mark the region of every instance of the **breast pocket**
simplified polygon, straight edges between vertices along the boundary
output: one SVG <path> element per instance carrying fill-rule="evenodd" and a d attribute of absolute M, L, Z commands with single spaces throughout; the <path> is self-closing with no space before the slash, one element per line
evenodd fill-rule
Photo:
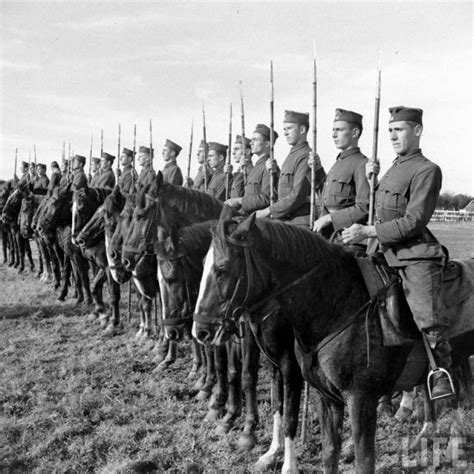
<path fill-rule="evenodd" d="M 284 197 L 289 194 L 292 189 L 293 189 L 294 180 L 294 176 L 293 174 L 285 173 L 286 174 L 281 173 L 279 179 L 279 197 Z"/>
<path fill-rule="evenodd" d="M 385 221 L 401 217 L 404 215 L 408 204 L 409 188 L 407 185 L 395 183 L 393 183 L 378 188 L 378 196 L 380 201 L 380 205 L 384 211 Z"/>

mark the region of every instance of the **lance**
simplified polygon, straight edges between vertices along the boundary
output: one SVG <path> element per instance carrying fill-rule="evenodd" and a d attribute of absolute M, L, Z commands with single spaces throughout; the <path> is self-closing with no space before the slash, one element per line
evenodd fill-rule
<path fill-rule="evenodd" d="M 135 164 L 136 144 L 136 124 L 134 124 L 133 146 L 132 166 L 132 189 L 133 189 L 135 178 L 134 180 L 135 175 L 134 170 L 135 172 Z"/>
<path fill-rule="evenodd" d="M 243 155 L 245 161 L 246 150 L 245 137 L 245 116 L 244 105 L 243 94 L 241 85 L 241 81 L 239 81 L 240 103 L 241 101 L 241 113 L 242 145 L 241 147 L 242 151 L 242 157 Z M 244 182 L 246 182 L 247 176 L 246 177 L 247 171 L 247 170 L 245 165 L 242 169 L 243 176 L 244 178 Z"/>
<path fill-rule="evenodd" d="M 100 154 L 101 152 L 100 156 L 102 157 L 102 155 L 104 147 L 104 136 L 103 129 L 101 129 L 101 139 Z"/>
<path fill-rule="evenodd" d="M 28 166 L 28 168 L 30 168 L 31 160 L 31 150 L 29 150 Z"/>
<path fill-rule="evenodd" d="M 68 182 L 72 171 L 71 154 L 71 144 L 69 141 L 68 148 L 68 167 L 67 172 Z"/>
<path fill-rule="evenodd" d="M 317 68 L 316 63 L 315 48 L 313 43 L 313 164 L 311 168 L 311 185 L 310 208 L 310 217 L 309 226 L 311 230 L 313 228 L 313 224 L 316 218 L 316 174 L 317 168 L 316 164 L 317 148 Z"/>
<path fill-rule="evenodd" d="M 65 142 L 63 139 L 62 154 L 62 159 L 65 160 Z"/>
<path fill-rule="evenodd" d="M 37 165 L 37 156 L 36 151 L 36 147 L 34 144 L 34 157 L 35 169 Z"/>
<path fill-rule="evenodd" d="M 93 133 L 91 133 L 90 148 L 89 156 L 88 173 L 88 177 L 89 183 L 90 183 L 92 179 L 91 172 L 91 166 L 93 151 Z"/>
<path fill-rule="evenodd" d="M 193 121 L 192 121 L 190 138 L 190 142 L 189 149 L 188 157 L 187 176 L 186 182 L 185 184 L 188 188 L 191 177 L 190 179 L 190 171 L 192 155 L 193 137 Z"/>
<path fill-rule="evenodd" d="M 152 121 L 150 117 L 149 124 L 150 143 L 150 149 L 151 165 L 151 169 L 153 169 L 153 164 L 154 152 L 153 148 L 152 129 Z"/>
<path fill-rule="evenodd" d="M 381 49 L 379 55 L 379 59 L 377 79 L 376 86 L 375 101 L 374 120 L 373 141 L 372 156 L 370 161 L 373 163 L 378 163 L 378 141 L 379 119 L 380 106 L 381 86 Z M 369 184 L 370 188 L 369 208 L 368 223 L 369 225 L 373 225 L 374 221 L 375 187 L 377 178 L 376 173 L 372 173 Z"/>
<path fill-rule="evenodd" d="M 117 173 L 117 179 L 120 175 L 120 157 L 121 151 L 120 153 L 121 143 L 121 125 L 119 122 L 118 127 L 118 134 L 117 161 L 117 170 L 116 175 Z"/>
<path fill-rule="evenodd" d="M 18 153 L 18 149 L 16 146 L 15 150 L 15 154 L 14 169 L 14 177 L 16 176 L 17 166 L 17 159 Z"/>
<path fill-rule="evenodd" d="M 204 103 L 202 107 L 203 127 L 203 135 L 204 157 L 203 169 L 204 181 L 204 190 L 206 193 L 208 185 L 207 174 L 207 161 L 208 157 L 207 148 L 206 127 L 206 119 L 205 114 Z"/>
<path fill-rule="evenodd" d="M 274 91 L 273 68 L 273 61 L 271 61 L 270 66 L 270 84 L 271 88 L 270 111 L 270 160 L 273 166 L 274 156 Z M 276 201 L 274 181 L 275 181 L 274 172 L 273 167 L 270 172 L 270 201 L 272 204 Z"/>
<path fill-rule="evenodd" d="M 228 152 L 227 159 L 228 169 L 226 173 L 226 199 L 230 199 L 231 183 L 232 176 L 231 161 L 232 138 L 232 103 L 230 103 L 230 108 L 229 131 L 229 137 Z M 244 141 L 241 147 L 245 147 Z"/>

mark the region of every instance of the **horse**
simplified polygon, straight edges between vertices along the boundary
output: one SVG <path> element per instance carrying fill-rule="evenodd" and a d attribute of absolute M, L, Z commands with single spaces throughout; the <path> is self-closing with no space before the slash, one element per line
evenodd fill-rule
<path fill-rule="evenodd" d="M 3 258 L 3 263 L 13 267 L 18 260 L 19 263 L 19 257 L 14 235 L 9 223 L 2 221 L 1 227 Z M 3 210 L 9 197 L 15 189 L 16 182 L 13 180 L 8 180 L 2 187 L 0 193 L 0 215 L 3 214 Z"/>
<path fill-rule="evenodd" d="M 375 472 L 375 437 L 378 399 L 383 395 L 392 392 L 412 350 L 420 345 L 412 344 L 388 347 L 383 345 L 383 336 L 375 302 L 371 300 L 355 258 L 338 245 L 330 243 L 312 232 L 269 219 L 257 219 L 254 213 L 242 223 L 232 219 L 222 219 L 214 230 L 212 244 L 206 257 L 193 324 L 193 334 L 202 342 L 213 341 L 221 330 L 228 332 L 241 317 L 247 317 L 258 325 L 262 323 L 262 317 L 258 309 L 269 300 L 276 300 L 285 318 L 293 326 L 297 359 L 305 379 L 318 390 L 321 400 L 320 420 L 322 439 L 322 457 L 325 472 L 337 472 L 340 451 L 344 405 L 348 407 L 355 453 L 355 471 L 359 473 Z M 457 419 L 453 418 L 451 435 L 459 435 L 461 428 Z M 472 310 L 472 296 L 460 309 Z M 464 334 L 472 349 L 474 332 Z M 426 356 L 421 362 L 426 365 Z"/>
<path fill-rule="evenodd" d="M 120 284 L 113 279 L 109 269 L 106 253 L 103 213 L 103 203 L 111 191 L 107 189 L 84 187 L 74 192 L 73 197 L 72 224 L 71 236 L 73 242 L 79 245 L 84 256 L 90 263 L 93 270 L 94 276 L 92 291 L 95 307 L 88 319 L 92 321 L 98 318 L 105 329 L 104 334 L 114 336 L 120 324 L 120 313 L 119 309 L 120 297 Z M 108 284 L 111 312 L 111 316 L 106 312 L 103 297 L 103 286 L 106 280 Z"/>
<path fill-rule="evenodd" d="M 15 250 L 14 253 L 17 258 L 12 261 L 10 265 L 17 269 L 18 266 L 18 273 L 22 273 L 24 271 L 25 265 L 24 259 L 26 254 L 30 264 L 30 268 L 33 273 L 34 269 L 34 263 L 30 246 L 29 239 L 23 236 L 20 231 L 20 226 L 19 217 L 23 199 L 28 193 L 24 187 L 19 187 L 11 193 L 6 202 L 2 214 L 2 221 L 7 224 L 8 224 L 13 235 L 13 241 Z"/>
<path fill-rule="evenodd" d="M 40 235 L 45 239 L 52 244 L 56 241 L 63 251 L 65 256 L 63 268 L 64 272 L 63 277 L 63 286 L 58 300 L 63 301 L 67 295 L 70 274 L 72 267 L 77 299 L 75 304 L 78 305 L 84 302 L 88 306 L 92 304 L 93 300 L 90 288 L 88 271 L 89 269 L 88 263 L 82 254 L 80 248 L 72 243 L 71 233 L 72 217 L 72 198 L 71 183 L 70 185 L 55 188 L 42 213 L 38 220 L 37 229 Z"/>

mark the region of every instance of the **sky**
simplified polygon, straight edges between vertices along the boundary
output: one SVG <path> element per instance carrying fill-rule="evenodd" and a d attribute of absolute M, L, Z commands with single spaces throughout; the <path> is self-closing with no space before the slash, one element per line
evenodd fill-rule
<path fill-rule="evenodd" d="M 37 153 L 37 161 L 48 164 L 61 158 L 63 141 L 76 153 L 88 156 L 92 134 L 94 157 L 99 155 L 101 129 L 104 133 L 104 151 L 117 155 L 118 124 L 122 127 L 121 146 L 133 147 L 133 126 L 137 125 L 137 146 L 149 144 L 149 119 L 153 121 L 154 169 L 162 169 L 161 150 L 167 137 L 184 147 L 177 161 L 186 175 L 192 122 L 194 126 L 191 175 L 197 171 L 196 146 L 202 137 L 202 104 L 206 112 L 207 140 L 228 144 L 230 109 L 233 104 L 232 134 L 242 133 L 239 82 L 243 93 L 247 137 L 257 123 L 270 123 L 270 60 L 274 64 L 275 130 L 281 134 L 284 109 L 312 113 L 313 95 L 313 53 L 317 62 L 317 150 L 327 171 L 338 156 L 330 135 L 336 107 L 357 111 L 364 116 L 364 130 L 360 142 L 362 153 L 372 156 L 375 89 L 379 54 L 382 50 L 382 83 L 378 155 L 383 173 L 395 157 L 388 138 L 388 107 L 398 105 L 424 108 L 423 153 L 443 170 L 443 191 L 474 195 L 473 140 L 473 7 L 471 2 L 357 2 L 120 2 L 0 2 L 0 178 L 12 178 L 15 152 L 18 147 L 18 163 Z M 280 165 L 290 150 L 282 135 L 275 145 L 275 155 Z"/>

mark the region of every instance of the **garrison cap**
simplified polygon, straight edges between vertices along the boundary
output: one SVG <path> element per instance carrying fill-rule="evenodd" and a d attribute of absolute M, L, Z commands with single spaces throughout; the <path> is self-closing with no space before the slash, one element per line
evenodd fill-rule
<path fill-rule="evenodd" d="M 41 163 L 37 163 L 37 165 L 36 166 L 45 170 L 47 169 L 47 166 L 45 164 Z"/>
<path fill-rule="evenodd" d="M 22 160 L 21 165 L 23 168 L 29 167 L 29 166 L 28 162 L 23 161 Z"/>
<path fill-rule="evenodd" d="M 226 155 L 228 146 L 215 142 L 208 142 L 208 147 L 209 151 L 213 150 L 220 154 Z"/>
<path fill-rule="evenodd" d="M 202 138 L 199 145 L 199 148 L 204 148 L 204 141 Z M 208 150 L 209 148 L 209 143 L 206 143 L 207 147 Z"/>
<path fill-rule="evenodd" d="M 112 163 L 115 159 L 115 156 L 111 155 L 111 154 L 104 152 L 101 153 L 101 158 L 102 158 Z"/>
<path fill-rule="evenodd" d="M 167 139 L 165 143 L 165 146 L 174 151 L 175 151 L 177 157 L 183 148 L 180 146 L 176 143 L 168 139 Z"/>
<path fill-rule="evenodd" d="M 402 106 L 396 106 L 394 107 L 390 107 L 389 110 L 390 116 L 389 123 L 393 122 L 404 121 L 409 121 L 418 124 L 422 125 L 422 120 L 423 110 L 418 108 L 413 108 Z"/>
<path fill-rule="evenodd" d="M 86 161 L 86 157 L 85 157 L 81 155 L 77 155 L 77 153 L 74 157 L 75 160 L 85 165 Z"/>
<path fill-rule="evenodd" d="M 96 164 L 100 164 L 100 158 L 96 157 L 92 157 L 91 162 L 92 163 Z"/>
<path fill-rule="evenodd" d="M 134 152 L 131 150 L 125 147 L 124 147 L 122 151 L 122 154 L 125 154 L 133 158 Z"/>
<path fill-rule="evenodd" d="M 139 153 L 145 153 L 150 155 L 153 150 L 150 149 L 150 147 L 142 146 L 140 146 L 139 149 Z"/>
<path fill-rule="evenodd" d="M 362 115 L 352 111 L 345 110 L 340 108 L 336 108 L 334 121 L 343 121 L 352 123 L 361 127 L 362 127 Z"/>
<path fill-rule="evenodd" d="M 261 124 L 257 124 L 255 128 L 254 133 L 259 133 L 265 138 L 270 141 L 271 130 L 267 125 Z M 274 130 L 273 134 L 274 140 L 275 143 L 278 137 L 278 133 Z"/>
<path fill-rule="evenodd" d="M 303 113 L 292 111 L 285 110 L 284 114 L 284 118 L 283 122 L 286 123 L 294 123 L 308 127 L 309 127 L 309 113 Z"/>
<path fill-rule="evenodd" d="M 58 162 L 56 161 L 52 161 L 50 165 L 53 168 L 59 168 Z"/>
<path fill-rule="evenodd" d="M 246 149 L 249 149 L 250 147 L 251 141 L 249 138 L 245 137 L 245 145 Z M 241 135 L 237 135 L 235 141 L 236 144 L 242 144 L 242 137 Z"/>

